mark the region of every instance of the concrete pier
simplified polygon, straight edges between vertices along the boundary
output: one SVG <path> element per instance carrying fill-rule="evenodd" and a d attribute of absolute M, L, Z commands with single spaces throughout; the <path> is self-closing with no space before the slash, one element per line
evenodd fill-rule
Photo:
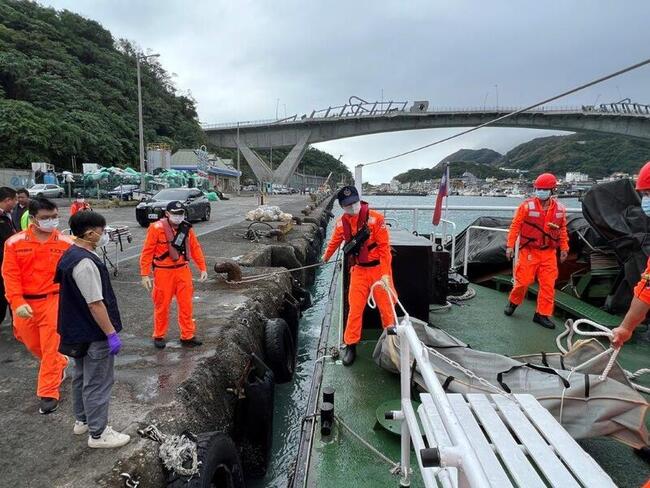
<path fill-rule="evenodd" d="M 0 331 L 0 433 L 0 469 L 3 486 L 56 487 L 124 486 L 119 473 L 126 472 L 139 480 L 141 487 L 165 486 L 165 475 L 158 457 L 158 444 L 138 436 L 136 430 L 153 423 L 165 434 L 179 434 L 186 430 L 196 433 L 211 431 L 230 432 L 233 426 L 234 395 L 226 391 L 240 380 L 251 352 L 263 358 L 262 341 L 264 320 L 278 316 L 286 294 L 291 292 L 291 276 L 286 273 L 249 284 L 230 284 L 211 270 L 217 258 L 235 258 L 243 265 L 244 277 L 275 270 L 284 263 L 310 264 L 317 261 L 329 216 L 325 209 L 331 198 L 325 200 L 306 217 L 301 212 L 309 201 L 306 197 L 289 197 L 279 203 L 282 210 L 303 218 L 303 225 L 295 225 L 282 242 L 263 237 L 258 244 L 241 238 L 250 223 L 244 221 L 244 214 L 228 216 L 224 220 L 237 222 L 201 235 L 201 226 L 195 227 L 207 258 L 210 280 L 205 283 L 195 283 L 194 310 L 198 336 L 205 344 L 197 349 L 181 349 L 174 305 L 167 348 L 159 351 L 152 344 L 152 304 L 149 294 L 140 286 L 137 257 L 120 264 L 120 272 L 114 284 L 125 326 L 121 336 L 125 345 L 116 360 L 116 377 L 110 412 L 110 425 L 133 436 L 130 444 L 118 450 L 94 450 L 86 447 L 87 435 L 76 436 L 72 434 L 71 385 L 69 378 L 62 385 L 61 402 L 57 411 L 49 415 L 39 415 L 35 393 L 37 362 L 12 336 L 8 320 L 4 322 Z M 227 202 L 217 202 L 213 207 L 213 227 L 220 220 L 219 207 L 228 208 Z M 311 270 L 293 277 L 309 282 L 314 276 Z M 251 200 L 247 205 L 253 209 L 256 205 Z"/>

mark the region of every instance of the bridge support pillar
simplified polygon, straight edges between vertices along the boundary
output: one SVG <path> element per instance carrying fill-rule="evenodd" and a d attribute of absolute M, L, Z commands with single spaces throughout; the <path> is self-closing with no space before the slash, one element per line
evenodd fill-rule
<path fill-rule="evenodd" d="M 243 142 L 239 141 L 237 144 L 239 149 L 255 175 L 259 182 L 272 181 L 273 173 L 267 164 L 251 149 Z"/>
<path fill-rule="evenodd" d="M 287 155 L 278 168 L 274 171 L 273 178 L 274 182 L 282 185 L 286 185 L 290 177 L 293 175 L 309 146 L 309 139 L 311 134 L 310 130 L 303 132 L 298 138 L 298 142 Z"/>

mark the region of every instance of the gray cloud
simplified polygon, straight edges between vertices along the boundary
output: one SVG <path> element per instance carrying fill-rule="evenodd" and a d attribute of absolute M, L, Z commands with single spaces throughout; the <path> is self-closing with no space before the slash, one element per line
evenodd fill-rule
<path fill-rule="evenodd" d="M 499 106 L 519 106 L 533 102 L 647 57 L 650 3 L 643 0 L 622 2 L 602 1 L 435 1 L 259 1 L 45 0 L 43 4 L 68 9 L 99 21 L 117 37 L 124 37 L 161 54 L 161 62 L 175 77 L 179 90 L 193 92 L 202 122 L 221 122 L 272 118 L 276 115 L 293 114 L 345 103 L 351 94 L 369 100 L 380 99 L 382 91 L 386 100 L 429 99 L 434 106 L 495 106 L 498 89 Z M 392 175 L 412 167 L 428 167 L 460 147 L 488 147 L 504 152 L 519 143 L 550 132 L 518 129 L 487 129 L 440 146 L 367 170 L 365 176 L 372 182 L 387 181 Z M 318 144 L 350 165 L 383 157 L 442 137 L 455 131 L 442 129 L 415 132 L 377 135 Z M 645 68 L 567 98 L 562 104 L 571 105 L 617 100 L 626 96 L 640 102 L 650 102 L 647 91 L 650 68 Z"/>

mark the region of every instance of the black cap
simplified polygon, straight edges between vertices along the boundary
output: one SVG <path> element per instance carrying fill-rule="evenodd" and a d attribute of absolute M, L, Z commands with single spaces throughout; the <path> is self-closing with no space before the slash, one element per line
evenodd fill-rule
<path fill-rule="evenodd" d="M 185 212 L 185 208 L 183 204 L 179 201 L 172 201 L 167 204 L 166 210 L 171 213 L 177 213 L 175 214 L 183 213 Z"/>
<path fill-rule="evenodd" d="M 359 195 L 357 190 L 355 186 L 345 186 L 338 192 L 337 197 L 339 203 L 341 207 L 344 207 L 360 201 Z"/>

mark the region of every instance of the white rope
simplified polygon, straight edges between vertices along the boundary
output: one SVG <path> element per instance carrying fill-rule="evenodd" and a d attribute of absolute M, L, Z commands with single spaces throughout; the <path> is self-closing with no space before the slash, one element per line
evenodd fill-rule
<path fill-rule="evenodd" d="M 179 436 L 163 434 L 155 425 L 151 424 L 138 432 L 139 435 L 159 443 L 159 456 L 167 470 L 172 471 L 182 476 L 190 477 L 196 475 L 199 471 L 199 467 L 201 463 L 198 459 L 198 451 L 196 443 L 183 434 Z M 183 466 L 187 461 L 191 461 L 191 466 L 187 468 Z"/>
<path fill-rule="evenodd" d="M 231 284 L 249 283 L 267 279 L 274 276 L 285 273 L 289 273 L 306 269 L 337 263 L 339 261 L 337 260 L 326 262 L 321 262 L 313 264 L 290 269 L 286 269 L 274 271 L 269 273 L 247 276 L 243 277 L 241 281 L 232 281 L 226 280 L 226 283 Z"/>
<path fill-rule="evenodd" d="M 448 294 L 447 299 L 452 302 L 457 301 L 464 301 L 469 300 L 475 297 L 476 293 L 475 289 L 471 287 L 468 287 L 467 291 L 461 295 L 455 296 L 457 295 L 449 295 Z"/>
<path fill-rule="evenodd" d="M 606 337 L 611 341 L 613 337 L 613 333 L 610 329 L 595 322 L 585 319 L 579 319 L 573 323 L 572 329 L 574 333 L 588 337 Z M 621 348 L 611 346 L 601 353 L 587 361 L 575 367 L 574 370 L 579 370 L 597 361 L 601 357 L 612 353 L 609 361 L 599 378 L 602 382 L 609 374 L 614 365 Z M 587 324 L 598 330 L 596 331 L 585 331 L 578 328 L 582 324 Z"/>

